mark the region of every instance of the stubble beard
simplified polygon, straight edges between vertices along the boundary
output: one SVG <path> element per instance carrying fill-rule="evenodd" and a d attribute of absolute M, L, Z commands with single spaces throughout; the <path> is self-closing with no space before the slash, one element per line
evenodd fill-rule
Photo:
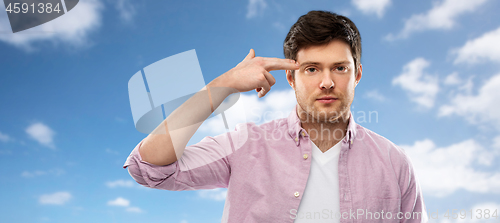
<path fill-rule="evenodd" d="M 345 95 L 337 95 L 338 101 L 332 103 L 339 105 L 333 105 L 327 107 L 322 111 L 315 105 L 316 101 L 312 101 L 309 103 L 308 99 L 304 99 L 300 92 L 296 91 L 296 97 L 299 107 L 297 110 L 297 114 L 302 123 L 319 123 L 330 124 L 342 122 L 346 122 L 348 117 L 346 113 L 349 111 L 349 104 Z"/>

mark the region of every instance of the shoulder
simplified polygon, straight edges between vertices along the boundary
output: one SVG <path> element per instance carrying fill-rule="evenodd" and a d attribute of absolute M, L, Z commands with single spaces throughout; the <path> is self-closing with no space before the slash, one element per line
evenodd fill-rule
<path fill-rule="evenodd" d="M 244 131 L 249 133 L 250 134 L 258 132 L 263 132 L 261 133 L 268 132 L 272 132 L 276 130 L 287 130 L 288 128 L 287 118 L 280 118 L 279 119 L 275 119 L 265 123 L 259 124 L 257 124 L 253 122 L 241 123 L 236 125 L 235 130 L 236 131 Z"/>
<path fill-rule="evenodd" d="M 234 129 L 228 133 L 225 133 L 213 138 L 217 139 L 225 139 L 229 136 L 236 147 L 239 148 L 243 147 L 247 143 L 255 141 L 261 141 L 266 135 L 275 134 L 284 134 L 288 131 L 288 126 L 286 118 L 282 118 L 276 119 L 262 124 L 257 124 L 253 122 L 240 123 L 236 125 Z"/>
<path fill-rule="evenodd" d="M 409 167 L 410 163 L 410 160 L 404 149 L 394 143 L 385 137 L 378 134 L 373 131 L 362 126 L 356 123 L 356 140 L 361 141 L 363 145 L 364 145 L 371 151 L 377 153 L 383 157 L 388 158 L 395 168 L 398 166 Z"/>

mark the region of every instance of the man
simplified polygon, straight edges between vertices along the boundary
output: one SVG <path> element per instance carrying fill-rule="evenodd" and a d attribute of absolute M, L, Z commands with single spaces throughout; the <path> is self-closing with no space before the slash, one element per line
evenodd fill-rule
<path fill-rule="evenodd" d="M 354 95 L 354 91 L 362 76 L 360 34 L 353 22 L 346 17 L 323 11 L 312 11 L 301 17 L 291 28 L 284 42 L 285 59 L 256 57 L 253 50 L 235 67 L 215 79 L 171 114 L 157 129 L 137 145 L 124 165 L 137 182 L 148 187 L 171 190 L 209 189 L 219 187 L 228 188 L 222 222 L 427 222 L 427 217 L 422 195 L 411 164 L 404 151 L 385 138 L 355 123 L 350 108 Z M 234 131 L 214 137 L 206 137 L 199 143 L 186 147 L 188 141 L 204 120 L 232 93 L 256 90 L 260 98 L 265 96 L 276 82 L 270 70 L 286 70 L 287 81 L 296 93 L 297 105 L 288 118 L 278 119 L 258 126 L 252 123 L 239 124 Z"/>

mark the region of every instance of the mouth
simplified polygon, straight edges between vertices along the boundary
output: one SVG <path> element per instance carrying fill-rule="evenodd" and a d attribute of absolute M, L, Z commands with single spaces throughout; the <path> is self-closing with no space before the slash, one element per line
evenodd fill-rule
<path fill-rule="evenodd" d="M 333 97 L 329 96 L 326 96 L 322 97 L 318 99 L 315 100 L 321 103 L 332 103 L 338 100 L 338 98 Z"/>

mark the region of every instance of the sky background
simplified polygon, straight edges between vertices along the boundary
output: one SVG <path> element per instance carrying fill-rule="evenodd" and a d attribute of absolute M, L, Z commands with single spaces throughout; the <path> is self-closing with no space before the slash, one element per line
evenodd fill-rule
<path fill-rule="evenodd" d="M 220 222 L 226 189 L 176 192 L 156 190 L 143 187 L 136 183 L 122 166 L 130 152 L 146 135 L 135 130 L 128 95 L 127 81 L 139 70 L 159 60 L 195 48 L 206 83 L 235 66 L 254 48 L 257 56 L 284 58 L 282 44 L 290 26 L 302 15 L 311 10 L 328 10 L 347 16 L 354 21 L 361 33 L 363 48 L 363 76 L 356 89 L 356 95 L 351 108 L 358 123 L 387 138 L 406 150 L 412 161 L 422 188 L 428 213 L 439 211 L 439 218 L 430 222 L 475 222 L 480 210 L 500 211 L 500 50 L 500 2 L 493 0 L 474 0 L 399 1 L 395 0 L 301 1 L 250 0 L 246 1 L 180 1 L 82 0 L 73 10 L 53 21 L 12 35 L 5 10 L 0 14 L 0 222 L 160 222 L 191 223 Z M 265 122 L 277 117 L 288 116 L 296 102 L 292 90 L 287 83 L 284 71 L 272 71 L 277 82 L 266 97 L 258 99 L 255 91 L 242 94 L 238 103 L 256 109 L 252 116 L 227 115 L 231 125 L 241 121 Z M 225 132 L 220 116 L 206 121 L 190 142 L 197 142 L 207 135 L 215 135 Z M 443 216 L 447 209 L 472 210 L 473 215 L 467 214 L 468 220 L 456 221 Z M 482 222 L 497 222 L 491 219 Z"/>

